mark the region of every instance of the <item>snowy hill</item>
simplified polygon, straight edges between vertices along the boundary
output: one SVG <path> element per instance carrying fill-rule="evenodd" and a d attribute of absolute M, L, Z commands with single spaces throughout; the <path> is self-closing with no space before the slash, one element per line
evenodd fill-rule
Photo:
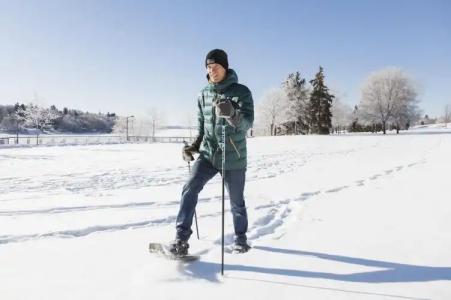
<path fill-rule="evenodd" d="M 250 222 L 248 237 L 255 248 L 245 255 L 226 254 L 225 277 L 220 276 L 221 184 L 219 175 L 201 191 L 198 208 L 200 240 L 192 236 L 190 250 L 202 256 L 200 261 L 184 265 L 148 253 L 147 244 L 151 241 L 170 241 L 174 236 L 174 226 L 181 190 L 188 173 L 187 165 L 180 158 L 180 144 L 134 144 L 0 149 L 0 294 L 2 300 L 21 299 L 192 299 L 451 299 L 451 205 L 449 194 L 449 176 L 451 169 L 451 134 L 421 135 L 358 136 L 304 136 L 252 138 L 248 140 L 249 162 L 245 194 Z M 232 243 L 231 215 L 226 204 L 226 244 Z"/>
<path fill-rule="evenodd" d="M 412 127 L 410 131 L 418 133 L 445 133 L 451 133 L 451 123 L 446 124 L 444 123 L 436 123 L 438 124 L 420 125 L 419 125 Z"/>
<path fill-rule="evenodd" d="M 451 123 L 434 123 L 436 124 L 419 125 L 413 126 L 412 129 L 447 129 L 451 129 Z"/>

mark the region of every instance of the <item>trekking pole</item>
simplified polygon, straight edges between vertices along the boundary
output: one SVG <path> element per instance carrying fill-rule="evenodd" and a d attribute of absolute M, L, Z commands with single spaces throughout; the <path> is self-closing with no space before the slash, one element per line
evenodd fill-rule
<path fill-rule="evenodd" d="M 198 240 L 200 240 L 198 225 L 196 209 L 194 211 L 195 224 L 196 226 L 196 231 Z M 191 175 L 190 161 L 188 161 L 188 166 L 189 174 Z M 182 142 L 186 145 L 184 146 L 188 146 L 188 143 L 185 141 Z"/>
<path fill-rule="evenodd" d="M 200 240 L 198 225 L 197 217 L 196 208 L 194 211 L 195 223 L 196 227 L 197 239 Z M 191 174 L 190 162 L 188 162 L 189 175 L 190 174 Z"/>
<path fill-rule="evenodd" d="M 224 122 L 223 124 L 222 131 L 222 141 L 223 139 L 222 147 L 223 145 L 222 154 L 222 250 L 221 271 L 221 275 L 224 275 L 224 230 L 225 224 L 224 220 L 225 220 L 224 214 L 225 210 L 225 191 L 224 187 L 225 183 L 225 146 L 226 142 L 225 135 L 225 130 L 226 126 Z"/>

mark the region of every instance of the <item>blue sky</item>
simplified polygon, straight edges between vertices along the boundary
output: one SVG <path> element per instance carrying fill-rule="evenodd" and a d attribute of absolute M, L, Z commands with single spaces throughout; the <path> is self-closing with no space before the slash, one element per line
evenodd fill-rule
<path fill-rule="evenodd" d="M 280 85 L 290 72 L 300 71 L 305 78 L 311 79 L 321 64 L 324 68 L 328 85 L 339 92 L 343 101 L 352 105 L 358 104 L 361 84 L 370 73 L 388 66 L 398 66 L 411 75 L 419 84 L 421 107 L 429 115 L 440 115 L 445 104 L 451 103 L 451 1 L 382 1 L 191 1 L 109 1 L 101 0 L 18 1 L 0 0 L 0 104 L 32 101 L 36 94 L 41 104 L 75 108 L 85 111 L 115 112 L 122 115 L 145 115 L 153 106 L 162 110 L 168 123 L 184 123 L 188 115 L 194 113 L 197 92 L 206 84 L 204 63 L 205 53 L 214 48 L 222 48 L 228 52 L 230 66 L 237 71 L 240 81 L 248 86 L 253 92 L 255 103 L 259 101 L 266 90 Z"/>

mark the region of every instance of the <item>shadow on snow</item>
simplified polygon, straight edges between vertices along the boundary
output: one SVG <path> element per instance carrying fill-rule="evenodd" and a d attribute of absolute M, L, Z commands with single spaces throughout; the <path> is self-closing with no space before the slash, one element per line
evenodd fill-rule
<path fill-rule="evenodd" d="M 320 272 L 304 271 L 300 269 L 287 269 L 252 266 L 229 264 L 225 264 L 225 271 L 238 271 L 260 273 L 271 275 L 279 275 L 297 277 L 326 279 L 339 281 L 369 283 L 386 283 L 409 282 L 425 282 L 443 280 L 451 280 L 451 267 L 438 267 L 420 266 L 366 259 L 320 253 L 260 246 L 256 246 L 252 249 L 257 250 L 291 255 L 312 256 L 320 259 L 370 267 L 384 268 L 382 270 L 368 271 L 349 274 L 340 274 L 324 272 Z M 219 282 L 220 274 L 220 264 L 218 263 L 200 261 L 195 263 L 186 265 L 180 268 L 180 271 L 191 277 L 202 278 L 212 282 Z"/>

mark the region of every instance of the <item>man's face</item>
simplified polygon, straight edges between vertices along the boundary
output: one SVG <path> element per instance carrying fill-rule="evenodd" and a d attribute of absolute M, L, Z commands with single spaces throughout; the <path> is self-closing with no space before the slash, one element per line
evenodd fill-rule
<path fill-rule="evenodd" d="M 226 70 L 222 65 L 215 63 L 213 64 L 208 64 L 207 67 L 207 71 L 211 82 L 216 83 L 220 82 L 224 79 L 226 74 Z"/>

